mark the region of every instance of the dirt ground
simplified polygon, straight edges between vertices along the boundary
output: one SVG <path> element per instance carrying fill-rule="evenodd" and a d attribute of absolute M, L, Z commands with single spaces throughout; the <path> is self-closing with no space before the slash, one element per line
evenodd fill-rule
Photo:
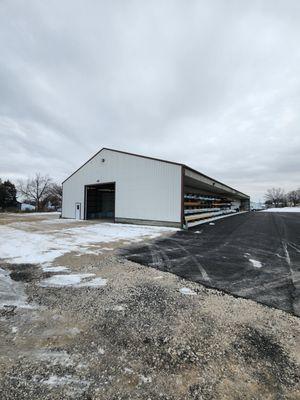
<path fill-rule="evenodd" d="M 111 249 L 102 253 L 86 254 L 74 251 L 61 255 L 52 262 L 49 270 L 40 264 L 23 264 L 3 261 L 0 266 L 7 283 L 12 285 L 11 295 L 22 295 L 27 306 L 1 306 L 0 311 L 0 400 L 23 399 L 39 400 L 48 399 L 110 399 L 160 399 L 164 400 L 203 399 L 299 399 L 300 331 L 300 319 L 282 311 L 258 304 L 251 300 L 237 298 L 186 280 L 175 275 L 128 261 L 121 257 L 116 250 L 124 245 L 121 241 L 108 244 Z M 103 286 L 68 286 L 42 285 L 55 273 L 50 268 L 62 266 L 70 269 L 66 271 L 56 271 L 55 275 L 78 274 L 94 274 L 93 278 L 102 278 Z M 107 248 L 107 244 L 99 243 L 92 248 Z"/>

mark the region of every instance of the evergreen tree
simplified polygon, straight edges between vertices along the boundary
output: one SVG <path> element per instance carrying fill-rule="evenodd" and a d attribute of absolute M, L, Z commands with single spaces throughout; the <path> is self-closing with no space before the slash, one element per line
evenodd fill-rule
<path fill-rule="evenodd" d="M 7 180 L 3 182 L 0 179 L 0 208 L 5 209 L 9 208 L 13 208 L 17 206 L 16 194 L 17 194 L 16 188 L 14 184 L 8 180 Z"/>

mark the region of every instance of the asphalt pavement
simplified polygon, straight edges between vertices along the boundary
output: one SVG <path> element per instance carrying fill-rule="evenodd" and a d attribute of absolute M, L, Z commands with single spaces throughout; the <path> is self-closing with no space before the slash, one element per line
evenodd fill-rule
<path fill-rule="evenodd" d="M 132 261 L 176 274 L 189 280 L 203 284 L 209 287 L 216 288 L 239 297 L 247 298 L 300 316 L 300 213 L 285 213 L 251 212 L 215 221 L 213 224 L 205 224 L 186 231 L 179 231 L 171 236 L 157 239 L 145 244 L 123 250 L 122 254 Z"/>

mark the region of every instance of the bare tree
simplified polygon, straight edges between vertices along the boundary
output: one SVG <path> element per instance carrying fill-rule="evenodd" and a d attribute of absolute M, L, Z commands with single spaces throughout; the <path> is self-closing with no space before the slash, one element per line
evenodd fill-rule
<path fill-rule="evenodd" d="M 271 204 L 269 203 L 274 204 L 275 207 L 278 207 L 286 202 L 286 196 L 284 190 L 281 188 L 270 188 L 272 189 L 268 189 L 265 195 L 266 203 Z"/>
<path fill-rule="evenodd" d="M 52 183 L 49 188 L 48 193 L 47 201 L 51 201 L 49 202 L 54 206 L 56 210 L 59 208 L 61 208 L 62 200 L 62 185 L 56 183 Z"/>
<path fill-rule="evenodd" d="M 289 192 L 287 195 L 287 199 L 291 202 L 292 206 L 296 206 L 300 201 L 300 189 L 296 190 L 294 190 Z"/>
<path fill-rule="evenodd" d="M 51 178 L 48 176 L 43 176 L 39 173 L 36 173 L 34 178 L 28 178 L 27 181 L 19 181 L 18 190 L 23 197 L 27 200 L 35 204 L 35 210 L 38 211 L 41 209 L 42 202 L 46 199 L 49 194 L 49 190 L 51 185 Z"/>

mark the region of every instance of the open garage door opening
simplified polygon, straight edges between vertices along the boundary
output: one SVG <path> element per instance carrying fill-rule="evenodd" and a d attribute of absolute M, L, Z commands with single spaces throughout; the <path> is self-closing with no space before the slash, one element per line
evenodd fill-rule
<path fill-rule="evenodd" d="M 115 216 L 115 183 L 106 183 L 104 184 L 90 185 L 86 186 L 86 208 L 85 219 L 92 220 L 90 219 L 95 219 L 114 220 Z"/>

